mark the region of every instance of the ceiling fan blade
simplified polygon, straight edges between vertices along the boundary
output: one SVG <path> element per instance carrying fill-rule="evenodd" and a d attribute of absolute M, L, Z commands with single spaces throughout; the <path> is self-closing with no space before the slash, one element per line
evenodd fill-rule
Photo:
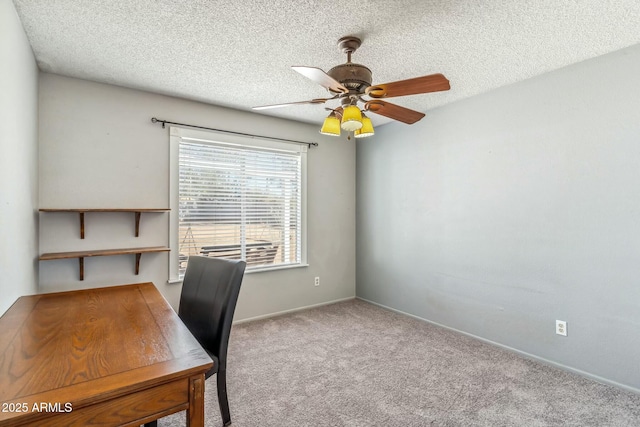
<path fill-rule="evenodd" d="M 426 115 L 417 111 L 413 110 L 380 100 L 371 100 L 365 103 L 365 110 L 408 124 L 412 124 L 422 119 Z"/>
<path fill-rule="evenodd" d="M 286 107 L 295 105 L 308 104 L 322 104 L 329 100 L 334 98 L 320 98 L 318 99 L 311 99 L 313 100 L 295 102 L 278 104 L 260 106 L 252 107 L 252 109 L 257 110 L 271 109 L 275 108 Z"/>
<path fill-rule="evenodd" d="M 430 75 L 378 85 L 371 86 L 366 89 L 366 94 L 373 98 L 382 98 L 402 96 L 442 91 L 450 90 L 450 84 L 447 78 L 441 74 Z"/>
<path fill-rule="evenodd" d="M 292 66 L 291 68 L 311 80 L 319 84 L 332 92 L 337 93 L 347 93 L 348 89 L 340 83 L 327 74 L 319 68 L 314 67 L 298 66 Z"/>

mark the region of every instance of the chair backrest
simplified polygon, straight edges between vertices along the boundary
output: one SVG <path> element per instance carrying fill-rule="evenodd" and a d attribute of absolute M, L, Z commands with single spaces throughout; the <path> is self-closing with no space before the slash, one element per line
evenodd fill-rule
<path fill-rule="evenodd" d="M 232 321 L 246 265 L 245 261 L 194 256 L 190 256 L 183 281 L 178 314 L 187 327 L 204 348 L 218 358 L 221 366 L 226 367 L 226 354 Z"/>

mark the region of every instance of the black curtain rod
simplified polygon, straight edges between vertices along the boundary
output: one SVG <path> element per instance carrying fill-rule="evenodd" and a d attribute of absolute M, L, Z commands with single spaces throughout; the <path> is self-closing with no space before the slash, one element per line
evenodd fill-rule
<path fill-rule="evenodd" d="M 166 124 L 171 124 L 175 125 L 208 130 L 232 134 L 244 136 L 260 138 L 280 141 L 284 141 L 293 143 L 302 144 L 308 145 L 309 149 L 313 146 L 318 146 L 318 143 L 312 142 L 306 142 L 294 140 L 272 137 L 239 132 L 225 130 L 207 127 L 174 122 L 163 120 L 158 119 L 154 117 L 151 120 L 152 123 L 162 123 L 162 126 L 164 129 Z"/>

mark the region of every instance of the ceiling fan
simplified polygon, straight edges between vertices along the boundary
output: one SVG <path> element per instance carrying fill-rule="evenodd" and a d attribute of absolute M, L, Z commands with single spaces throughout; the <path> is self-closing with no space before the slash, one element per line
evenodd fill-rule
<path fill-rule="evenodd" d="M 371 121 L 364 112 L 372 112 L 410 125 L 423 118 L 426 114 L 381 100 L 387 98 L 450 90 L 449 80 L 443 74 L 435 74 L 377 85 L 372 85 L 372 73 L 368 67 L 351 62 L 351 55 L 361 46 L 361 40 L 353 36 L 347 36 L 338 40 L 338 46 L 347 56 L 347 62 L 332 68 L 326 73 L 318 67 L 293 66 L 292 69 L 327 89 L 333 96 L 326 98 L 319 98 L 303 101 L 253 107 L 254 110 L 270 109 L 305 104 L 323 104 L 331 100 L 339 100 L 340 104 L 337 108 L 324 108 L 332 112 L 325 121 L 321 131 L 323 134 L 340 136 L 340 128 L 354 133 L 356 138 L 370 136 L 374 133 Z M 363 103 L 362 110 L 357 104 Z"/>

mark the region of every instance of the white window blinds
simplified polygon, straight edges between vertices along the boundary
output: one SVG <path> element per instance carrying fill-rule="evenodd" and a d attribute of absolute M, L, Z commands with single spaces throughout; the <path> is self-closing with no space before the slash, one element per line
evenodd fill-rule
<path fill-rule="evenodd" d="M 200 255 L 233 259 L 244 259 L 247 263 L 247 270 L 289 266 L 302 264 L 303 242 L 302 216 L 303 198 L 302 150 L 295 147 L 288 149 L 242 145 L 188 138 L 182 136 L 179 141 L 178 170 L 178 274 L 183 276 L 189 255 Z"/>

